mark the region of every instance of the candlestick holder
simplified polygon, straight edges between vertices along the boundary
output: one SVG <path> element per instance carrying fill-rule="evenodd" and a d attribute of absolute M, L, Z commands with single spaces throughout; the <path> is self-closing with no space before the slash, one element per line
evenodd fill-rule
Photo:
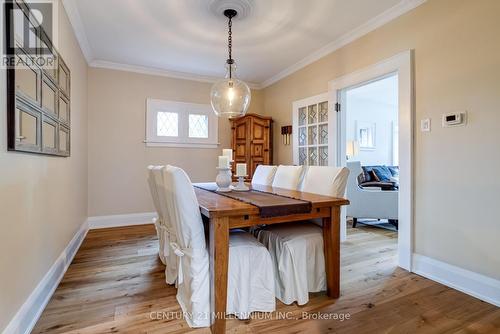
<path fill-rule="evenodd" d="M 237 185 L 233 186 L 233 190 L 238 191 L 248 191 L 250 190 L 248 186 L 245 185 L 244 180 L 244 179 L 247 175 L 242 176 L 238 175 L 237 174 L 238 181 Z"/>
<path fill-rule="evenodd" d="M 232 177 L 231 168 L 227 167 L 228 168 L 223 168 L 217 167 L 218 173 L 216 177 L 216 183 L 218 187 L 216 191 L 221 192 L 230 192 L 231 190 L 230 185 L 231 187 Z"/>

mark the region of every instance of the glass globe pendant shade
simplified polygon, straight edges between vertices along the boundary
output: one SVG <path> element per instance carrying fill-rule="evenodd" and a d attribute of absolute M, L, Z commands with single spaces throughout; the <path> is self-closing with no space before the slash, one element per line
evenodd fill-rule
<path fill-rule="evenodd" d="M 235 64 L 227 64 L 227 73 L 225 79 L 218 81 L 212 86 L 211 93 L 211 104 L 214 111 L 217 116 L 230 118 L 233 117 L 239 117 L 245 115 L 249 107 L 251 99 L 251 93 L 250 89 L 246 83 L 234 77 L 235 68 Z"/>

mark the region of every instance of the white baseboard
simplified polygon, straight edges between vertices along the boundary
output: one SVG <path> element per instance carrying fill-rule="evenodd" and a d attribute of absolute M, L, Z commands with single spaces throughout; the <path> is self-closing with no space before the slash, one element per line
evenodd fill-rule
<path fill-rule="evenodd" d="M 95 229 L 127 226 L 138 225 L 151 224 L 153 218 L 157 216 L 155 212 L 150 212 L 146 213 L 142 213 L 130 214 L 119 215 L 97 216 L 88 218 L 89 229 Z"/>
<path fill-rule="evenodd" d="M 465 269 L 418 254 L 413 254 L 412 271 L 415 273 L 472 296 L 494 305 L 500 307 L 500 281 Z"/>
<path fill-rule="evenodd" d="M 87 221 L 83 223 L 81 227 L 43 278 L 24 303 L 1 334 L 29 334 L 33 328 L 60 282 L 65 273 L 78 250 L 89 229 L 94 229 L 136 225 L 151 224 L 152 218 L 156 217 L 156 213 L 140 213 L 136 214 L 116 215 L 109 216 L 89 217 Z"/>
<path fill-rule="evenodd" d="M 3 332 L 3 334 L 29 334 L 32 330 L 43 311 L 60 282 L 72 261 L 88 231 L 88 225 L 85 221 L 64 250 L 18 311 Z"/>

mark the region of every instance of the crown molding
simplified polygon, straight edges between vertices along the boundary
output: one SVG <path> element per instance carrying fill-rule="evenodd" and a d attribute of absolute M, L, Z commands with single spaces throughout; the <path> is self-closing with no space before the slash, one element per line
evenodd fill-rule
<path fill-rule="evenodd" d="M 428 0 L 402 0 L 401 2 L 387 10 L 351 31 L 341 36 L 341 37 L 309 55 L 296 63 L 268 79 L 264 81 L 260 84 L 261 88 L 267 87 L 303 68 L 318 60 L 339 49 L 380 27 L 426 2 Z"/>
<path fill-rule="evenodd" d="M 251 83 L 247 82 L 248 86 L 253 89 L 262 89 L 271 85 L 318 60 L 354 41 L 419 6 L 428 0 L 402 0 L 401 2 L 365 23 L 311 54 L 294 64 L 284 70 L 260 83 Z M 156 68 L 144 66 L 133 65 L 95 59 L 88 40 L 75 0 L 62 0 L 65 9 L 83 54 L 89 66 L 97 68 L 102 68 L 132 72 L 194 81 L 212 83 L 220 80 L 220 77 L 216 77 Z"/>
<path fill-rule="evenodd" d="M 172 71 L 150 67 L 126 64 L 107 61 L 101 60 L 94 60 L 90 62 L 89 66 L 96 68 L 110 69 L 137 73 L 151 75 L 160 76 L 179 79 L 202 82 L 209 83 L 214 83 L 222 79 L 221 77 L 207 76 L 183 72 Z M 262 87 L 258 84 L 254 83 L 246 82 L 249 87 L 253 89 L 259 89 Z"/>
<path fill-rule="evenodd" d="M 93 53 L 90 46 L 77 6 L 75 0 L 62 0 L 62 3 L 74 32 L 78 42 L 81 50 L 88 64 L 92 61 L 93 57 Z"/>

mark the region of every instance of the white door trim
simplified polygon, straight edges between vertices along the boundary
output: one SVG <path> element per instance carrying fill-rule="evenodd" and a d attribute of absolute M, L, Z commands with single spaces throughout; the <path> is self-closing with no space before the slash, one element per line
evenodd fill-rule
<path fill-rule="evenodd" d="M 329 105 L 332 109 L 338 101 L 339 93 L 342 89 L 358 85 L 392 73 L 398 73 L 399 93 L 399 115 L 398 119 L 399 125 L 399 151 L 400 185 L 398 209 L 399 219 L 398 250 L 399 266 L 409 271 L 411 270 L 413 243 L 412 237 L 413 233 L 414 207 L 413 197 L 414 175 L 413 171 L 414 137 L 414 93 L 413 50 L 408 50 L 375 64 L 336 79 L 329 82 Z M 341 136 L 340 151 L 338 155 L 339 165 L 345 166 L 345 136 Z M 334 133 L 338 133 L 346 130 L 334 120 Z M 340 239 L 346 239 L 344 234 Z"/>

